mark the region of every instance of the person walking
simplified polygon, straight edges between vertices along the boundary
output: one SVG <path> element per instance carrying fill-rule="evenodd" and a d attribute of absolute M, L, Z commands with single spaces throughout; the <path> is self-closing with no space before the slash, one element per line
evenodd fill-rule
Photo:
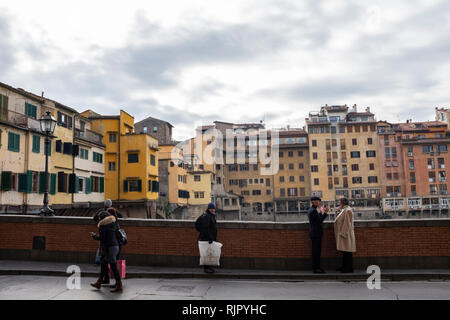
<path fill-rule="evenodd" d="M 113 207 L 112 206 L 112 202 L 110 199 L 106 199 L 104 203 L 104 209 L 97 212 L 93 219 L 96 223 L 98 223 L 100 219 L 100 214 L 105 212 L 105 211 L 112 215 L 116 218 L 117 229 L 121 229 L 118 223 L 118 218 L 122 218 L 122 215 Z M 99 252 L 101 268 L 108 268 L 108 264 L 107 260 L 105 256 L 106 255 L 106 251 L 102 246 L 100 242 L 99 248 Z M 109 272 L 105 272 L 104 277 L 102 281 L 102 284 L 106 285 L 110 285 L 110 281 Z M 119 260 L 119 256 L 121 251 L 121 247 L 119 243 L 119 251 L 117 255 L 116 260 Z M 116 286 L 112 285 L 111 284 L 110 288 L 114 288 Z"/>
<path fill-rule="evenodd" d="M 349 202 L 347 198 L 341 198 L 340 201 L 340 205 L 338 208 L 338 214 L 336 217 L 334 224 L 334 228 L 337 250 L 343 253 L 342 266 L 336 270 L 344 273 L 353 273 L 353 262 L 352 253 L 356 251 L 356 246 L 354 228 L 353 209 L 349 206 Z"/>
<path fill-rule="evenodd" d="M 113 272 L 116 283 L 111 292 L 119 292 L 123 291 L 123 286 L 117 266 L 117 256 L 119 249 L 119 242 L 117 238 L 117 231 L 116 218 L 105 211 L 104 211 L 99 214 L 99 221 L 98 225 L 99 231 L 99 236 L 95 233 L 91 232 L 93 239 L 100 241 L 103 250 L 100 276 L 96 282 L 90 285 L 96 288 L 100 289 L 105 277 L 108 272 L 108 264 Z"/>
<path fill-rule="evenodd" d="M 315 196 L 311 198 L 312 206 L 309 208 L 307 213 L 309 221 L 309 233 L 312 244 L 312 268 L 314 273 L 326 273 L 320 266 L 321 249 L 322 245 L 323 229 L 322 224 L 325 219 L 328 215 L 329 207 L 320 206 L 321 199 Z"/>
<path fill-rule="evenodd" d="M 211 202 L 208 204 L 207 209 L 197 220 L 196 227 L 199 232 L 199 236 L 198 241 L 208 241 L 210 245 L 213 241 L 217 241 L 217 225 L 215 209 L 216 209 L 215 204 Z M 214 269 L 210 266 L 204 265 L 204 273 L 215 273 Z"/>

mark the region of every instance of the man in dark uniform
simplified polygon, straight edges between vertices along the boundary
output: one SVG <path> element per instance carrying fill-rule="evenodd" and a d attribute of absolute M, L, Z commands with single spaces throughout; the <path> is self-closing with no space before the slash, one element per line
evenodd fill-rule
<path fill-rule="evenodd" d="M 215 209 L 216 209 L 215 204 L 211 202 L 208 205 L 207 209 L 203 215 L 198 218 L 196 222 L 196 227 L 199 232 L 199 236 L 198 241 L 208 241 L 210 245 L 213 241 L 217 241 L 217 225 Z M 204 265 L 204 272 L 209 273 L 215 273 L 214 269 L 210 266 Z"/>
<path fill-rule="evenodd" d="M 314 273 L 326 273 L 320 266 L 320 260 L 322 243 L 323 229 L 322 224 L 325 219 L 330 208 L 328 206 L 325 208 L 322 206 L 319 207 L 321 200 L 319 197 L 311 197 L 312 206 L 308 210 L 308 216 L 310 227 L 310 236 L 312 243 L 312 268 Z"/>

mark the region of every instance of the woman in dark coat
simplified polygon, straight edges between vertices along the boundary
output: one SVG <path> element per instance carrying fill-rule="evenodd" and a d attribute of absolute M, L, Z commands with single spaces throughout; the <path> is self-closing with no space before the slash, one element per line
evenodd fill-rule
<path fill-rule="evenodd" d="M 102 280 L 108 272 L 107 264 L 109 264 L 113 272 L 116 283 L 113 290 L 110 292 L 121 292 L 123 289 L 121 280 L 117 265 L 117 257 L 119 250 L 119 243 L 117 237 L 117 225 L 115 217 L 104 211 L 99 214 L 99 221 L 98 225 L 99 231 L 99 236 L 95 233 L 91 233 L 93 238 L 100 241 L 102 250 L 106 251 L 102 255 L 101 271 L 99 279 L 94 283 L 90 284 L 97 289 L 101 289 Z"/>

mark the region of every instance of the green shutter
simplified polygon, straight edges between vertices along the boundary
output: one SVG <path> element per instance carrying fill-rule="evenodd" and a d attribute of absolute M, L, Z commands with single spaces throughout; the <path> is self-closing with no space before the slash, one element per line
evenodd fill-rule
<path fill-rule="evenodd" d="M 3 171 L 1 175 L 1 190 L 4 191 L 10 191 L 11 189 L 12 172 L 7 171 Z"/>
<path fill-rule="evenodd" d="M 40 172 L 39 175 L 39 192 L 40 194 L 44 193 L 45 183 L 45 172 Z"/>
<path fill-rule="evenodd" d="M 36 119 L 37 119 L 37 107 L 35 106 L 33 106 L 33 118 Z"/>
<path fill-rule="evenodd" d="M 92 181 L 91 177 L 87 177 L 85 178 L 86 190 L 86 194 L 90 194 L 92 191 Z"/>
<path fill-rule="evenodd" d="M 19 152 L 20 148 L 20 135 L 12 132 L 9 132 L 8 135 L 8 150 L 16 152 Z"/>
<path fill-rule="evenodd" d="M 104 193 L 104 177 L 100 177 L 100 193 Z"/>
<path fill-rule="evenodd" d="M 33 135 L 33 140 L 32 151 L 35 153 L 40 153 L 40 137 L 38 136 Z"/>
<path fill-rule="evenodd" d="M 32 171 L 27 171 L 27 193 L 31 193 L 32 191 Z"/>
<path fill-rule="evenodd" d="M 21 192 L 26 193 L 27 191 L 27 179 L 28 175 L 24 173 L 20 173 L 19 175 L 18 173 L 18 192 Z"/>
<path fill-rule="evenodd" d="M 75 193 L 78 193 L 79 191 L 79 178 L 77 175 L 75 178 Z"/>
<path fill-rule="evenodd" d="M 56 175 L 57 174 L 53 173 L 49 176 L 51 177 L 50 190 L 50 194 L 55 195 L 56 193 Z"/>

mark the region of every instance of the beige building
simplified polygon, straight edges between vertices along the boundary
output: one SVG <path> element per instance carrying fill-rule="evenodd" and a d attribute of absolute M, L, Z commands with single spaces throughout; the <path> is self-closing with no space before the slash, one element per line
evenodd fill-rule
<path fill-rule="evenodd" d="M 350 198 L 352 206 L 360 208 L 369 207 L 376 207 L 380 204 L 381 186 L 378 153 L 379 147 L 376 129 L 377 123 L 369 108 L 362 112 L 358 112 L 355 104 L 349 112 L 348 106 L 323 106 L 319 112 L 310 113 L 306 121 L 308 128 L 310 156 L 311 188 L 311 195 L 315 195 L 332 204 L 341 197 Z"/>

